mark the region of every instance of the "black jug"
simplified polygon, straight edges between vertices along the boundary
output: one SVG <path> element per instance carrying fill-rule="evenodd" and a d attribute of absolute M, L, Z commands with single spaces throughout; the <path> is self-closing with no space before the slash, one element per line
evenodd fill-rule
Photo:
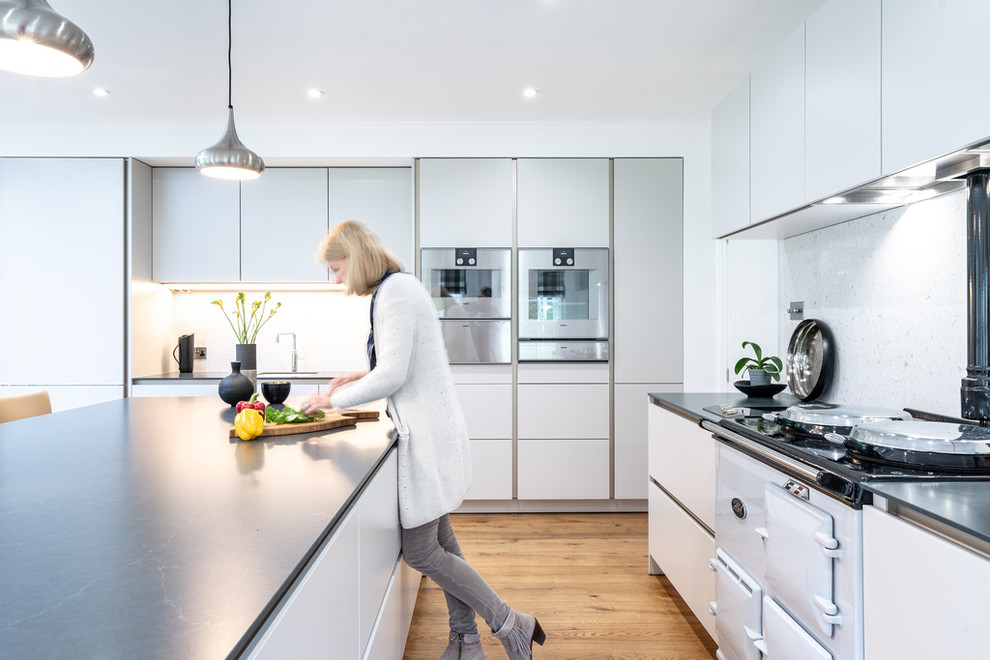
<path fill-rule="evenodd" d="M 189 333 L 179 337 L 177 346 L 173 350 L 173 359 L 179 364 L 179 373 L 192 373 L 194 360 L 194 333 Z M 178 351 L 178 357 L 175 356 Z"/>

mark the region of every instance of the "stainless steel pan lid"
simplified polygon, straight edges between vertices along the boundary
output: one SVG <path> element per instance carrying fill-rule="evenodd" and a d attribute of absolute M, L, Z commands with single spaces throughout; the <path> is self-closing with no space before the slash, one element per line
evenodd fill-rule
<path fill-rule="evenodd" d="M 878 422 L 855 427 L 843 442 L 848 457 L 889 464 L 927 469 L 934 472 L 990 474 L 990 430 L 982 427 L 959 423 L 912 420 L 900 421 Z"/>
<path fill-rule="evenodd" d="M 943 454 L 984 454 L 990 457 L 990 429 L 974 425 L 913 420 L 873 422 L 857 426 L 849 432 L 849 441 L 867 446 Z"/>
<path fill-rule="evenodd" d="M 790 428 L 807 434 L 822 435 L 829 433 L 848 433 L 855 426 L 863 423 L 884 420 L 907 420 L 911 418 L 910 414 L 902 410 L 863 406 L 850 406 L 820 402 L 793 405 L 780 413 L 764 416 L 785 428 Z"/>
<path fill-rule="evenodd" d="M 820 321 L 808 319 L 798 324 L 791 336 L 786 354 L 785 367 L 789 389 L 798 398 L 804 400 L 812 400 L 822 396 L 830 384 L 834 368 L 834 344 L 830 330 Z"/>

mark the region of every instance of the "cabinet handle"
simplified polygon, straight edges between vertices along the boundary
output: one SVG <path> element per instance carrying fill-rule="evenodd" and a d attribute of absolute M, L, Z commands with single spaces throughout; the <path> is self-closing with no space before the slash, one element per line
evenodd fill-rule
<path fill-rule="evenodd" d="M 711 601 L 709 605 L 709 614 L 714 615 L 712 616 L 717 616 L 717 604 L 715 601 Z"/>
<path fill-rule="evenodd" d="M 711 572 L 717 572 L 717 561 L 715 558 L 711 558 L 708 563 L 708 567 Z"/>
<path fill-rule="evenodd" d="M 822 548 L 823 554 L 828 557 L 835 558 L 840 557 L 841 553 L 837 549 L 839 545 L 838 541 L 833 537 L 822 532 L 816 532 L 814 535 L 815 540 Z"/>

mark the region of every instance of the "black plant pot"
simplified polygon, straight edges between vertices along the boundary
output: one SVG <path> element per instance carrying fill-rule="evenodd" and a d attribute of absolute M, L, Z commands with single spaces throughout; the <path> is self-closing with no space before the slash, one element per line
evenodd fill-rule
<path fill-rule="evenodd" d="M 237 402 L 249 400 L 254 392 L 254 386 L 251 380 L 240 371 L 242 364 L 238 361 L 231 361 L 232 373 L 221 380 L 218 387 L 218 392 L 221 399 L 233 407 Z"/>

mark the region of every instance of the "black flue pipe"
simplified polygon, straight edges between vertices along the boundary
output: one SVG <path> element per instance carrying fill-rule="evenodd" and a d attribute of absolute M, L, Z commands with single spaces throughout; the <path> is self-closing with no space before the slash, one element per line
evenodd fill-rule
<path fill-rule="evenodd" d="M 961 394 L 962 418 L 978 421 L 983 427 L 990 424 L 990 331 L 990 229 L 990 169 L 982 168 L 969 172 L 966 176 L 969 194 L 967 204 L 967 285 L 968 357 L 967 376 L 962 379 Z"/>

